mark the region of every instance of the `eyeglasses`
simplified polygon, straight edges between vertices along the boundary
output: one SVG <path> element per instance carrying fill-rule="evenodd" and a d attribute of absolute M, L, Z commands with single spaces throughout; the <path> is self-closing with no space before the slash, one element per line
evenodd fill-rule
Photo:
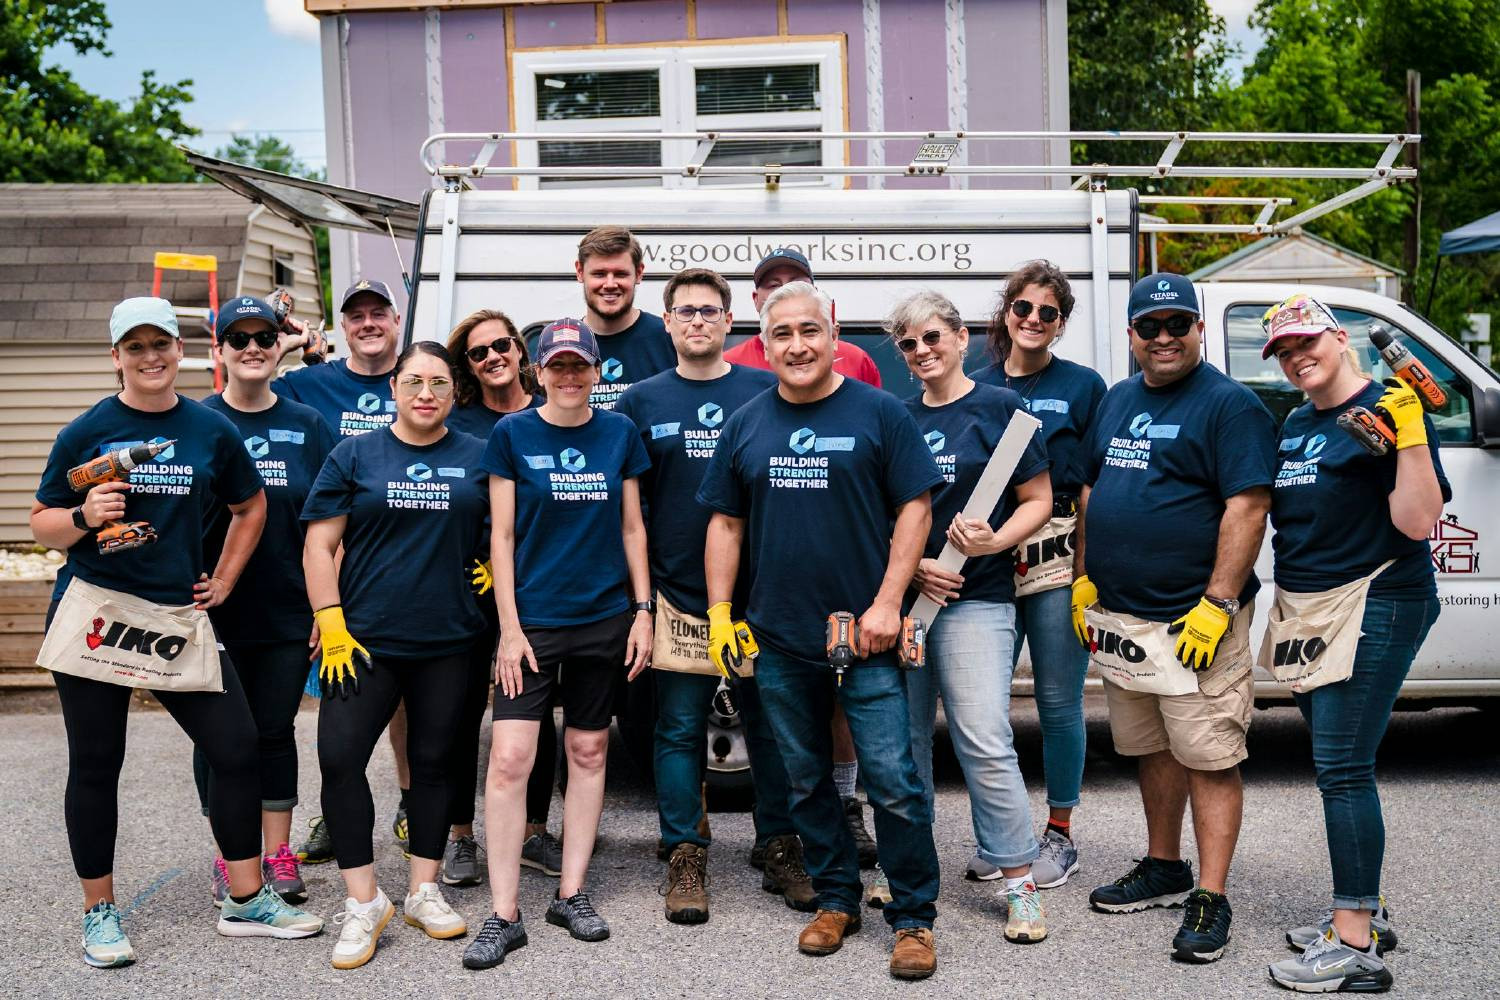
<path fill-rule="evenodd" d="M 897 341 L 896 345 L 899 351 L 904 354 L 912 354 L 918 347 L 918 338 L 908 337 Z M 943 332 L 939 330 L 927 330 L 920 337 L 921 342 L 931 348 L 936 346 L 941 340 Z"/>
<path fill-rule="evenodd" d="M 1058 307 L 1050 305 L 1043 305 L 1037 306 L 1028 300 L 1016 299 L 1009 304 L 1010 311 L 1019 319 L 1026 319 L 1035 310 L 1040 321 L 1045 324 L 1050 324 L 1058 320 L 1060 313 Z"/>
<path fill-rule="evenodd" d="M 1137 336 L 1144 340 L 1154 340 L 1163 329 L 1171 336 L 1180 338 L 1188 334 L 1195 324 L 1195 318 L 1184 314 L 1176 314 L 1164 320 L 1155 318 L 1137 318 L 1131 326 Z"/>
<path fill-rule="evenodd" d="M 420 395 L 424 387 L 430 391 L 435 398 L 442 400 L 449 398 L 452 394 L 454 389 L 453 383 L 450 379 L 443 377 L 435 377 L 426 379 L 414 376 L 404 376 L 397 381 L 397 393 L 405 397 L 414 397 Z"/>
<path fill-rule="evenodd" d="M 240 330 L 232 330 L 223 335 L 222 342 L 235 351 L 245 351 L 252 340 L 263 350 L 268 350 L 274 347 L 278 341 L 278 332 L 274 330 L 259 330 L 253 333 Z"/>
<path fill-rule="evenodd" d="M 701 315 L 705 323 L 714 323 L 721 319 L 725 312 L 722 307 L 710 305 L 697 307 L 685 305 L 672 307 L 671 314 L 679 321 L 685 323 L 691 323 L 697 315 Z"/>
<path fill-rule="evenodd" d="M 465 351 L 466 357 L 472 362 L 478 364 L 484 362 L 492 351 L 495 355 L 503 355 L 508 354 L 519 339 L 509 336 L 501 336 L 488 345 L 478 345 L 470 347 Z"/>

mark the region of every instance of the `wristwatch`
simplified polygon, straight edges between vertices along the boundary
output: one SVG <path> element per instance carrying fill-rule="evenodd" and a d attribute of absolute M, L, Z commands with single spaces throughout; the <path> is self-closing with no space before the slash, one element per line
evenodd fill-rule
<path fill-rule="evenodd" d="M 1209 596 L 1205 594 L 1204 599 L 1222 611 L 1231 618 L 1235 616 L 1241 608 L 1241 604 L 1239 600 L 1234 598 L 1226 599 L 1220 599 Z"/>
<path fill-rule="evenodd" d="M 631 607 L 632 611 L 637 612 L 643 611 L 654 616 L 656 609 L 656 602 L 653 598 L 643 601 L 637 601 L 632 603 Z"/>
<path fill-rule="evenodd" d="M 94 530 L 87 522 L 84 513 L 84 509 L 82 505 L 72 510 L 72 520 L 74 524 L 79 530 L 86 531 L 90 531 Z"/>

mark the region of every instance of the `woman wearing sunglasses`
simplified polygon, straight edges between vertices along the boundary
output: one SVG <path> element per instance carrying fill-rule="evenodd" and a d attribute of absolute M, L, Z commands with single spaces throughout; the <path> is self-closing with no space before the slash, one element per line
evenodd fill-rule
<path fill-rule="evenodd" d="M 274 311 L 260 298 L 242 297 L 224 305 L 218 317 L 218 359 L 225 371 L 225 391 L 204 401 L 234 424 L 265 485 L 267 514 L 264 529 L 234 591 L 209 613 L 217 635 L 236 667 L 258 730 L 264 878 L 290 903 L 307 898 L 297 856 L 289 847 L 292 810 L 297 803 L 298 771 L 295 723 L 308 673 L 308 640 L 313 624 L 302 569 L 304 533 L 299 515 L 312 485 L 335 441 L 316 409 L 273 394 L 268 386 L 276 373 L 278 330 Z M 228 509 L 218 509 L 205 528 L 205 557 L 212 563 L 223 549 L 231 519 Z M 207 816 L 213 778 L 207 755 L 195 746 L 193 760 L 200 801 Z M 228 870 L 221 854 L 214 861 L 212 879 L 214 904 L 221 907 L 229 892 Z"/>
<path fill-rule="evenodd" d="M 923 390 L 907 404 L 945 479 L 932 494 L 932 528 L 912 586 L 944 608 L 927 633 L 927 668 L 907 674 L 913 753 L 931 808 L 933 797 L 932 751 L 937 699 L 941 692 L 952 741 L 968 786 L 979 862 L 1006 877 L 1007 940 L 1036 943 L 1048 934 L 1031 868 L 1038 851 L 1026 790 L 1014 748 L 1009 709 L 1015 627 L 1013 565 L 1008 552 L 1047 521 L 1052 508 L 1047 456 L 1039 438 L 1031 439 L 998 506 L 987 520 L 966 519 L 961 512 L 1021 400 L 1015 392 L 971 381 L 962 368 L 969 337 L 955 306 L 941 294 L 924 290 L 898 303 L 885 326 Z M 949 542 L 967 558 L 958 574 L 942 569 L 935 559 Z"/>
<path fill-rule="evenodd" d="M 1072 543 L 1076 530 L 1079 478 L 1072 467 L 1074 455 L 1107 389 L 1104 380 L 1093 370 L 1054 355 L 1051 348 L 1063 334 L 1075 300 L 1065 274 L 1046 260 L 1026 262 L 1008 279 L 989 331 L 989 349 L 996 362 L 974 374 L 974 379 L 1014 390 L 1043 425 L 1041 433 L 1051 464 L 1053 504 L 1050 520 L 1015 549 L 1016 660 L 1024 638 L 1030 652 L 1036 705 L 1043 735 L 1044 768 L 1049 815 L 1032 872 L 1040 889 L 1061 886 L 1078 868 L 1078 853 L 1071 832 L 1071 813 L 1079 802 L 1085 755 L 1083 692 L 1089 656 L 1073 636 L 1071 620 Z M 976 856 L 966 875 L 974 879 L 994 879 L 999 873 Z"/>
<path fill-rule="evenodd" d="M 527 345 L 508 316 L 499 310 L 481 309 L 464 318 L 453 330 L 447 342 L 448 352 L 458 366 L 454 407 L 448 418 L 448 426 L 487 441 L 496 422 L 507 414 L 540 405 L 541 400 Z"/>
<path fill-rule="evenodd" d="M 456 371 L 444 347 L 419 340 L 399 355 L 391 380 L 398 415 L 391 426 L 340 442 L 321 470 L 301 516 L 308 523 L 304 562 L 309 596 L 319 634 L 324 699 L 317 729 L 324 815 L 348 893 L 331 962 L 336 969 L 356 968 L 369 960 L 395 908 L 376 884 L 372 843 L 374 812 L 366 769 L 376 743 L 400 702 L 406 706 L 411 787 L 407 795 L 410 865 L 404 920 L 437 939 L 464 935 L 466 922 L 444 901 L 437 886 L 447 827 L 448 767 L 468 685 L 471 649 L 485 625 L 464 576 L 482 535 L 489 497 L 479 465 L 484 444 L 444 426 L 453 402 Z"/>

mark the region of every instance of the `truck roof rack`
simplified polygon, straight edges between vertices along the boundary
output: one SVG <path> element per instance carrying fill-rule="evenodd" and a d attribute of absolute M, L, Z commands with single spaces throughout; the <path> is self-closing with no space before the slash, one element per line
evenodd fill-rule
<path fill-rule="evenodd" d="M 1143 219 L 1141 231 L 1265 235 L 1286 233 L 1386 187 L 1418 176 L 1416 168 L 1395 165 L 1403 149 L 1420 144 L 1421 135 L 1405 133 L 1306 133 L 1170 131 L 950 131 L 813 132 L 804 131 L 570 132 L 447 132 L 430 135 L 419 149 L 422 166 L 450 190 L 458 190 L 480 177 L 586 179 L 739 177 L 760 179 L 772 190 L 789 177 L 1047 177 L 1075 179 L 1074 187 L 1104 188 L 1110 179 L 1218 178 L 1351 181 L 1353 185 L 1282 220 L 1272 219 L 1278 209 L 1294 202 L 1285 197 L 1243 198 L 1178 196 L 1143 196 L 1142 204 L 1241 205 L 1260 207 L 1255 220 L 1247 223 L 1180 223 Z M 709 157 L 719 141 L 822 142 L 915 142 L 918 148 L 908 163 L 868 165 L 708 164 Z M 1189 143 L 1257 145 L 1369 145 L 1381 147 L 1373 164 L 1362 167 L 1183 165 L 1176 162 Z M 969 164 L 961 154 L 969 144 L 1044 141 L 1164 144 L 1155 162 L 1130 164 L 1029 163 Z M 508 165 L 493 162 L 504 144 L 513 161 L 524 162 L 521 144 L 543 141 L 583 142 L 609 144 L 652 142 L 695 144 L 693 154 L 681 164 L 658 166 L 618 163 L 571 166 Z M 469 163 L 439 162 L 450 144 L 477 144 L 479 148 Z"/>

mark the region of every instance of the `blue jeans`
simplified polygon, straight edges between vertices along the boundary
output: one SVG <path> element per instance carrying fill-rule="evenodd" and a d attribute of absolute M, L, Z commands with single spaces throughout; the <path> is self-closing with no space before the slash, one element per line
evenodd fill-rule
<path fill-rule="evenodd" d="M 661 837 L 670 848 L 684 842 L 707 847 L 708 841 L 697 833 L 702 807 L 700 790 L 707 757 L 706 723 L 719 682 L 719 677 L 660 670 L 654 672 L 658 713 L 654 740 L 654 763 Z M 788 808 L 788 787 L 786 770 L 764 714 L 753 678 L 740 682 L 734 696 L 749 755 L 756 800 L 754 815 L 757 843 L 795 832 Z"/>
<path fill-rule="evenodd" d="M 763 646 L 755 671 L 761 696 L 786 767 L 791 790 L 791 818 L 803 842 L 805 862 L 822 908 L 858 915 L 862 892 L 857 853 L 832 776 L 831 718 L 836 697 L 844 709 L 855 744 L 861 779 L 873 809 L 880 863 L 888 877 L 892 898 L 883 913 L 892 928 L 931 927 L 936 914 L 939 868 L 932 835 L 932 813 L 912 758 L 905 684 L 897 667 L 855 665 L 837 689 L 829 666 L 788 656 Z"/>
<path fill-rule="evenodd" d="M 1351 678 L 1294 696 L 1310 729 L 1317 783 L 1322 796 L 1333 883 L 1334 908 L 1378 910 L 1385 837 L 1382 812 L 1375 779 L 1375 758 L 1398 694 L 1412 662 L 1440 610 L 1436 598 L 1384 599 L 1371 597 L 1367 602 Z"/>
<path fill-rule="evenodd" d="M 913 756 L 931 810 L 934 796 L 932 754 L 938 694 L 941 690 L 949 732 L 966 781 L 979 857 L 994 865 L 1011 868 L 1027 865 L 1039 855 L 1026 788 L 1019 768 L 1009 716 L 1013 657 L 1015 608 L 1009 603 L 959 601 L 943 609 L 927 635 L 927 667 L 906 674 Z"/>
<path fill-rule="evenodd" d="M 1016 640 L 1012 653 L 1012 668 L 1018 660 L 1023 636 L 1029 645 L 1034 683 L 1035 700 L 1043 737 L 1044 771 L 1047 789 L 1047 802 L 1050 807 L 1071 808 L 1079 803 L 1085 756 L 1086 738 L 1083 707 L 1084 683 L 1088 665 L 1088 651 L 1077 641 L 1071 626 L 1071 587 L 1064 586 L 1016 599 Z"/>

